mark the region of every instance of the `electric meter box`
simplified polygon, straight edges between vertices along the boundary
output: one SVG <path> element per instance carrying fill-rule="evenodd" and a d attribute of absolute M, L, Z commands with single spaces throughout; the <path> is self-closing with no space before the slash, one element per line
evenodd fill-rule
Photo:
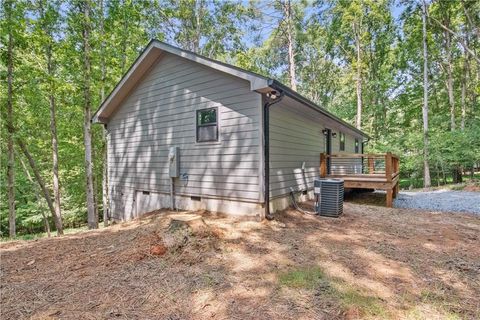
<path fill-rule="evenodd" d="M 179 177 L 180 166 L 179 155 L 179 148 L 175 146 L 171 147 L 170 147 L 168 156 L 169 168 L 169 176 L 172 178 Z"/>

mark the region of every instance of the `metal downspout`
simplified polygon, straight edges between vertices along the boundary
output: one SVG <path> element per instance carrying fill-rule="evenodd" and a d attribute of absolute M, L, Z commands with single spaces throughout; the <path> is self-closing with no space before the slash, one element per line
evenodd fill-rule
<path fill-rule="evenodd" d="M 264 114 L 264 130 L 263 134 L 264 138 L 264 200 L 265 218 L 268 220 L 273 220 L 273 216 L 270 212 L 270 200 L 269 202 L 270 194 L 270 177 L 269 144 L 269 109 L 272 105 L 281 101 L 284 96 L 284 92 L 281 90 L 272 90 L 271 92 L 264 95 L 265 101 L 263 110 Z"/>

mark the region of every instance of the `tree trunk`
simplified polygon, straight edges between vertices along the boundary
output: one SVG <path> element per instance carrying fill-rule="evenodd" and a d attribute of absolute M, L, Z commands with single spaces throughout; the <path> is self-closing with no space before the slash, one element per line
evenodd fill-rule
<path fill-rule="evenodd" d="M 47 69 L 49 92 L 50 123 L 52 150 L 52 163 L 53 183 L 54 205 L 54 215 L 58 234 L 63 234 L 63 225 L 61 213 L 61 201 L 59 177 L 58 150 L 58 144 L 56 120 L 55 83 L 53 79 L 55 76 L 55 68 L 53 60 L 52 46 L 53 38 L 49 26 L 43 26 L 49 38 L 45 46 L 45 52 L 47 65 Z M 43 2 L 40 2 L 40 15 L 43 20 L 48 19 L 46 18 L 43 6 Z"/>
<path fill-rule="evenodd" d="M 123 11 L 122 32 L 121 48 L 122 52 L 121 57 L 121 69 L 122 75 L 125 73 L 126 69 L 126 64 L 127 58 L 126 60 L 127 52 L 127 45 L 128 47 L 127 41 L 129 36 L 128 33 L 128 18 L 127 13 L 129 12 L 129 8 L 126 7 L 130 5 L 130 4 L 125 1 L 122 2 L 123 6 L 122 7 Z"/>
<path fill-rule="evenodd" d="M 450 33 L 444 30 L 445 38 L 445 47 L 447 68 L 447 87 L 448 95 L 450 110 L 450 118 L 451 130 L 453 131 L 456 129 L 455 112 L 454 89 L 452 68 L 451 39 Z M 447 27 L 449 24 L 447 22 Z"/>
<path fill-rule="evenodd" d="M 191 50 L 196 53 L 200 53 L 200 45 L 201 35 L 202 27 L 201 29 L 202 23 L 203 7 L 204 5 L 203 0 L 196 0 L 195 3 L 194 7 L 195 13 L 195 35 L 193 40 L 191 43 Z"/>
<path fill-rule="evenodd" d="M 293 27 L 293 22 L 291 2 L 292 1 L 288 0 L 284 5 L 284 12 L 287 25 L 287 38 L 288 54 L 289 76 L 289 80 L 291 88 L 296 91 L 297 90 L 296 79 L 295 51 L 294 47 L 295 43 L 295 37 Z"/>
<path fill-rule="evenodd" d="M 108 137 L 106 129 L 104 127 L 103 132 L 103 144 L 104 142 L 103 151 L 103 155 L 102 188 L 102 192 L 103 214 L 103 219 L 104 227 L 107 227 L 109 225 L 110 209 L 109 202 L 108 170 Z"/>
<path fill-rule="evenodd" d="M 90 36 L 90 2 L 86 0 L 83 4 L 83 44 L 84 80 L 83 87 L 84 109 L 84 136 L 85 158 L 86 190 L 87 211 L 88 225 L 90 229 L 94 229 L 98 228 L 98 215 L 96 214 L 94 200 L 93 174 L 92 151 L 91 115 L 91 90 L 90 85 L 91 77 Z"/>
<path fill-rule="evenodd" d="M 425 0 L 423 0 L 422 21 L 423 40 L 423 44 L 424 80 L 424 98 L 422 111 L 423 119 L 423 140 L 424 144 L 423 148 L 424 172 L 424 187 L 427 188 L 431 186 L 431 181 L 429 164 L 428 131 L 428 114 L 429 110 L 428 103 L 428 63 L 427 34 L 427 28 L 426 30 L 427 22 L 426 20 L 427 16 L 427 6 Z"/>
<path fill-rule="evenodd" d="M 460 166 L 455 166 L 452 171 L 452 182 L 455 183 L 462 183 L 463 181 L 462 172 L 462 168 L 461 170 Z"/>
<path fill-rule="evenodd" d="M 465 15 L 467 17 L 467 21 L 465 35 L 465 41 L 464 54 L 466 61 L 466 68 L 468 77 L 472 83 L 478 83 L 480 80 L 480 68 L 476 67 L 477 71 L 474 76 L 471 68 L 471 64 L 472 52 L 466 49 L 470 47 L 473 41 L 475 44 L 475 37 L 477 42 L 480 41 L 480 27 L 473 22 L 466 6 L 466 2 L 462 0 L 462 3 Z M 471 113 L 474 114 L 478 113 L 475 108 L 478 106 L 477 102 L 478 90 L 469 90 L 467 85 L 466 92 L 467 96 L 471 95 L 470 97 Z M 476 60 L 479 66 L 480 62 L 478 59 Z M 472 54 L 477 55 L 476 51 Z M 470 39 L 473 35 L 474 39 Z M 476 79 L 473 78 L 476 77 Z"/>
<path fill-rule="evenodd" d="M 475 81 L 472 77 L 470 66 L 470 61 L 471 57 L 464 48 L 463 53 L 464 60 L 463 65 L 461 95 L 461 130 L 464 131 L 465 129 L 467 113 L 467 96 L 469 95 L 468 84 L 468 79 L 471 79 L 471 81 Z M 466 43 L 470 46 L 470 40 L 468 35 L 471 31 L 470 22 L 472 21 L 469 19 L 469 23 L 467 24 L 466 31 L 467 36 L 466 37 Z M 475 94 L 474 92 L 471 93 Z"/>
<path fill-rule="evenodd" d="M 58 152 L 58 144 L 56 122 L 56 110 L 54 92 L 54 85 L 52 80 L 50 80 L 50 94 L 49 98 L 50 108 L 50 127 L 52 143 L 53 182 L 54 204 L 54 213 L 56 228 L 59 235 L 63 234 L 63 225 L 61 213 L 61 201 L 59 177 Z M 51 48 L 47 50 L 48 68 L 49 77 L 53 77 L 53 74 L 51 58 Z"/>
<path fill-rule="evenodd" d="M 465 130 L 466 110 L 466 88 L 467 78 L 466 80 L 467 75 L 466 60 L 464 63 L 462 79 L 461 88 L 461 130 L 463 131 Z"/>
<path fill-rule="evenodd" d="M 103 132 L 103 146 L 102 150 L 103 156 L 102 185 L 102 194 L 103 222 L 105 228 L 109 225 L 109 213 L 108 190 L 108 176 L 107 139 L 107 134 L 105 126 Z M 100 52 L 101 74 L 101 80 L 100 99 L 102 103 L 105 99 L 105 88 L 106 74 L 105 51 L 105 41 L 104 18 L 104 5 L 103 0 L 100 0 L 99 4 L 100 6 L 100 27 L 101 39 Z"/>
<path fill-rule="evenodd" d="M 55 210 L 54 205 L 50 196 L 50 194 L 38 169 L 34 160 L 23 141 L 18 137 L 16 137 L 16 141 L 22 152 L 27 159 L 37 181 L 53 217 L 55 225 L 61 225 L 61 221 L 58 221 L 58 219 L 55 215 Z M 61 235 L 64 233 L 60 232 L 57 228 L 57 234 Z"/>
<path fill-rule="evenodd" d="M 14 71 L 13 48 L 13 38 L 12 27 L 10 26 L 8 31 L 7 68 L 7 84 L 8 88 L 7 99 L 7 113 L 6 120 L 8 129 L 7 146 L 7 180 L 9 219 L 9 236 L 13 239 L 16 235 L 16 219 L 15 196 L 15 160 L 13 143 L 14 145 L 14 133 L 11 129 L 13 126 L 13 75 Z M 8 1 L 4 4 L 6 5 L 7 21 L 12 19 L 11 15 L 13 3 L 12 1 Z"/>
<path fill-rule="evenodd" d="M 450 128 L 452 132 L 456 130 L 455 107 L 454 92 L 453 75 L 452 68 L 451 35 L 449 31 L 450 27 L 450 19 L 448 16 L 444 24 L 446 28 L 444 31 L 445 39 L 445 48 L 447 68 L 447 87 L 448 97 L 450 109 Z M 455 165 L 452 171 L 452 177 L 453 183 L 458 183 L 462 182 L 462 171 L 460 165 Z"/>
<path fill-rule="evenodd" d="M 18 157 L 19 159 L 25 174 L 35 190 L 35 196 L 37 200 L 38 203 L 41 203 L 41 198 L 38 191 L 37 187 L 25 163 L 22 159 L 23 158 Z M 51 233 L 49 221 L 47 216 L 43 210 L 41 210 L 41 213 L 43 218 L 45 230 L 46 234 L 47 232 L 48 237 L 51 237 Z"/>
<path fill-rule="evenodd" d="M 446 180 L 446 176 L 445 167 L 443 162 L 441 162 L 442 177 L 442 181 L 443 185 L 446 185 L 447 181 Z"/>
<path fill-rule="evenodd" d="M 436 166 L 436 172 L 437 186 L 440 187 L 440 169 L 437 161 Z"/>
<path fill-rule="evenodd" d="M 353 27 L 355 35 L 356 57 L 356 87 L 357 103 L 356 126 L 359 129 L 361 129 L 362 119 L 362 111 L 363 107 L 362 98 L 362 69 L 361 62 L 362 64 L 361 56 L 360 31 L 358 26 L 354 23 Z"/>

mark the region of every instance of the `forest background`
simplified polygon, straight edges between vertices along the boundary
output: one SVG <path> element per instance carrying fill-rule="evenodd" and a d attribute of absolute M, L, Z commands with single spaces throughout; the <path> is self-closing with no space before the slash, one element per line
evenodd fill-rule
<path fill-rule="evenodd" d="M 260 1 L 172 0 L 71 0 L 3 0 L 0 8 L 1 92 L 0 236 L 29 234 L 51 230 L 61 234 L 64 229 L 87 225 L 95 229 L 106 214 L 107 202 L 102 193 L 108 182 L 105 178 L 105 140 L 102 126 L 91 126 L 90 117 L 149 41 L 154 38 L 194 52 L 278 79 L 318 104 L 363 130 L 371 136 L 366 152 L 390 151 L 401 155 L 402 187 L 418 187 L 451 183 L 473 178 L 480 161 L 480 2 L 471 0 L 401 1 L 377 0 Z"/>

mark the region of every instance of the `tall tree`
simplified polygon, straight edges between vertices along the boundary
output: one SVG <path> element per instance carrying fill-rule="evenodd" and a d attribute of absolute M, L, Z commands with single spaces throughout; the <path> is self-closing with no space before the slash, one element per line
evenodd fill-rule
<path fill-rule="evenodd" d="M 83 65 L 83 93 L 84 115 L 84 137 L 85 159 L 86 191 L 87 211 L 88 225 L 90 229 L 94 229 L 98 228 L 98 215 L 95 209 L 95 203 L 93 177 L 92 143 L 91 120 L 91 61 L 90 34 L 92 26 L 90 18 L 91 16 L 91 4 L 90 0 L 86 0 L 78 4 L 80 11 L 82 14 L 82 43 Z"/>
<path fill-rule="evenodd" d="M 106 67 L 105 36 L 106 38 L 105 29 L 104 4 L 104 0 L 100 0 L 99 4 L 100 10 L 99 14 L 100 44 L 100 70 L 101 74 L 100 85 L 100 100 L 102 103 L 105 99 L 106 71 Z M 109 214 L 108 179 L 108 161 L 107 146 L 107 132 L 105 128 L 103 130 L 103 145 L 102 149 L 103 159 L 102 182 L 102 199 L 103 221 L 104 227 L 107 227 L 109 223 Z"/>
<path fill-rule="evenodd" d="M 356 61 L 356 80 L 355 78 L 356 86 L 357 103 L 356 120 L 355 124 L 357 128 L 361 130 L 362 124 L 362 113 L 363 109 L 362 88 L 362 57 L 361 36 L 361 31 L 363 23 L 362 10 L 356 14 L 355 13 L 352 23 L 352 27 L 355 41 Z"/>
<path fill-rule="evenodd" d="M 427 19 L 428 11 L 426 0 L 422 0 L 422 32 L 423 54 L 423 87 L 424 91 L 423 100 L 423 106 L 422 110 L 423 118 L 423 151 L 424 173 L 424 187 L 426 188 L 431 186 L 430 169 L 429 164 L 428 129 L 429 106 L 428 105 L 428 57 L 427 34 Z"/>
<path fill-rule="evenodd" d="M 328 34 L 327 40 L 332 43 L 333 59 L 341 62 L 340 66 L 353 83 L 356 91 L 348 90 L 349 97 L 355 105 L 355 114 L 354 121 L 357 128 L 364 129 L 363 117 L 369 106 L 365 105 L 366 89 L 372 86 L 367 81 L 369 64 L 368 57 L 375 57 L 377 51 L 383 50 L 388 51 L 389 42 L 381 40 L 389 38 L 382 36 L 393 32 L 393 28 L 387 29 L 391 24 L 391 16 L 389 8 L 389 1 L 385 0 L 378 1 L 366 0 L 353 0 L 351 1 L 334 1 L 332 6 L 317 5 L 317 9 L 321 12 L 320 17 L 326 19 Z M 372 91 L 371 96 L 375 97 L 376 93 Z M 373 83 L 380 79 L 372 79 Z M 350 107 L 350 102 L 346 105 Z"/>
<path fill-rule="evenodd" d="M 40 13 L 40 26 L 44 33 L 44 37 L 42 37 L 47 70 L 46 71 L 46 76 L 50 114 L 50 125 L 52 152 L 53 193 L 54 197 L 54 212 L 56 227 L 58 234 L 63 234 L 63 227 L 61 211 L 61 201 L 59 175 L 58 144 L 56 117 L 56 104 L 55 89 L 56 67 L 53 55 L 54 37 L 53 31 L 58 27 L 58 8 L 53 7 L 53 2 L 42 0 L 40 0 L 38 4 Z"/>
<path fill-rule="evenodd" d="M 7 63 L 7 83 L 8 87 L 6 124 L 9 129 L 8 130 L 7 155 L 8 153 L 7 172 L 8 206 L 9 210 L 9 236 L 13 238 L 16 236 L 16 222 L 15 199 L 15 165 L 14 148 L 13 115 L 13 88 L 14 66 L 14 46 L 13 33 L 14 23 L 12 23 L 14 6 L 14 1 L 10 0 L 5 0 L 5 9 L 8 32 Z"/>
<path fill-rule="evenodd" d="M 338 48 L 338 55 L 343 57 L 350 66 L 352 71 L 352 76 L 355 82 L 356 102 L 356 107 L 355 126 L 360 129 L 362 128 L 363 99 L 364 69 L 365 68 L 363 60 L 365 44 L 367 41 L 367 33 L 365 21 L 369 18 L 369 4 L 373 3 L 372 1 L 366 2 L 362 0 L 355 0 L 351 1 L 338 1 L 335 6 L 331 9 L 333 17 L 332 25 L 330 31 L 335 38 L 334 31 L 343 35 L 343 37 L 338 37 L 335 41 Z"/>
<path fill-rule="evenodd" d="M 470 69 L 470 56 L 464 48 L 463 53 L 462 73 L 461 78 L 461 119 L 460 126 L 462 131 L 465 131 L 465 126 L 467 114 L 467 99 L 468 81 L 471 76 Z"/>
<path fill-rule="evenodd" d="M 301 57 L 303 45 L 308 45 L 302 41 L 304 34 L 305 3 L 302 1 L 276 0 L 263 3 L 260 8 L 255 9 L 256 14 L 256 28 L 259 30 L 272 29 L 271 33 L 264 41 L 260 48 L 252 48 L 248 51 L 237 55 L 237 63 L 241 66 L 255 71 L 261 73 L 272 75 L 289 84 L 292 89 L 297 91 L 301 83 L 298 78 L 298 73 L 299 67 L 297 62 Z"/>
<path fill-rule="evenodd" d="M 211 1 L 199 0 L 167 0 L 159 11 L 165 35 L 167 41 L 174 43 L 183 48 L 206 56 L 211 58 L 224 60 L 230 56 L 243 50 L 242 37 L 247 31 L 247 23 L 253 14 L 253 9 L 238 0 L 232 1 L 221 1 L 215 0 Z"/>
<path fill-rule="evenodd" d="M 453 75 L 452 47 L 451 40 L 451 36 L 450 31 L 444 30 L 444 42 L 445 60 L 447 76 L 447 81 L 446 81 L 448 96 L 448 101 L 450 109 L 450 125 L 451 131 L 455 131 L 456 128 L 455 111 L 454 82 Z M 443 22 L 447 29 L 451 29 L 451 25 L 450 9 L 446 3 L 442 2 Z"/>
<path fill-rule="evenodd" d="M 289 69 L 288 67 L 289 80 L 291 88 L 296 91 L 297 89 L 296 78 L 295 47 L 295 37 L 296 33 L 294 29 L 294 20 L 292 6 L 291 1 L 287 0 L 281 4 L 283 8 L 286 28 L 286 38 L 288 50 L 288 63 Z"/>

